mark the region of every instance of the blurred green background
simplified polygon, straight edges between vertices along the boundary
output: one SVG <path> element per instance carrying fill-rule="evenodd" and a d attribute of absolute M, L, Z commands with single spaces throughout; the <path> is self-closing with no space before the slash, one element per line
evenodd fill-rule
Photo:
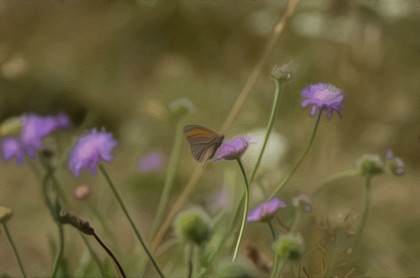
<path fill-rule="evenodd" d="M 262 54 L 273 27 L 281 18 L 288 2 L 283 0 L 216 0 L 189 0 L 77 1 L 5 0 L 0 2 L 0 120 L 26 113 L 53 114 L 63 111 L 70 115 L 76 127 L 106 127 L 119 141 L 114 162 L 107 166 L 129 207 L 136 217 L 139 229 L 147 236 L 161 191 L 165 169 L 153 174 L 140 174 L 136 168 L 138 158 L 149 151 L 159 150 L 168 156 L 172 147 L 176 121 L 167 107 L 178 98 L 189 98 L 197 111 L 186 119 L 186 123 L 199 123 L 217 130 L 221 126 L 239 93 Z M 373 180 L 372 208 L 364 236 L 367 251 L 358 273 L 369 276 L 418 276 L 420 255 L 420 186 L 419 182 L 420 146 L 420 0 L 303 0 L 288 24 L 233 126 L 226 133 L 227 137 L 265 127 L 273 97 L 274 84 L 269 76 L 274 64 L 293 62 L 293 79 L 286 86 L 276 120 L 275 130 L 284 136 L 288 143 L 285 153 L 272 171 L 265 172 L 260 181 L 273 187 L 300 156 L 310 135 L 314 121 L 300 105 L 300 90 L 308 85 L 320 82 L 332 83 L 345 91 L 343 119 L 336 117 L 322 122 L 313 149 L 287 188 L 285 198 L 295 190 L 308 192 L 332 173 L 354 167 L 356 161 L 363 153 L 376 153 L 383 156 L 389 147 L 406 162 L 406 174 L 401 178 L 383 176 Z M 9 162 L 0 165 L 0 204 L 13 208 L 16 214 L 9 224 L 30 276 L 45 276 L 49 271 L 53 256 L 50 244 L 56 237 L 55 227 L 42 201 L 37 181 L 28 167 Z M 107 216 L 115 229 L 115 238 L 106 238 L 119 256 L 141 252 L 132 243 L 134 239 L 101 176 L 91 177 L 86 173 L 76 180 L 65 168 L 62 162 L 58 175 L 70 197 L 75 184 L 88 183 L 93 185 L 92 204 Z M 353 209 L 360 212 L 363 200 L 363 179 L 351 179 L 326 190 L 315 203 L 319 208 L 315 214 L 338 219 Z M 223 162 L 209 165 L 191 197 L 191 203 L 204 203 L 214 191 L 219 190 L 225 171 L 238 172 L 235 165 Z M 0 233 L 0 274 L 19 275 L 19 270 L 3 233 Z M 185 142 L 171 203 L 185 184 L 194 164 Z M 65 256 L 70 258 L 70 268 L 76 268 L 84 248 L 75 230 L 67 229 L 68 239 L 73 245 L 65 250 Z M 64 132 L 59 135 L 64 158 L 68 149 L 83 129 L 76 132 Z M 90 216 L 87 204 L 73 201 L 71 209 L 100 226 L 96 219 Z M 256 226 L 249 229 L 248 240 L 259 242 L 257 229 L 267 229 Z M 139 268 L 134 260 L 126 272 L 135 276 Z M 251 207 L 261 200 L 254 196 Z M 267 243 L 263 249 L 270 255 L 270 248 Z"/>

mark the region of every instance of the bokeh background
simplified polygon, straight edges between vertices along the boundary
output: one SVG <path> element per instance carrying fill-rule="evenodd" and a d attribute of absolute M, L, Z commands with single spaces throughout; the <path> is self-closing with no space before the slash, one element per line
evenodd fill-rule
<path fill-rule="evenodd" d="M 171 151 L 177 121 L 168 107 L 176 100 L 187 97 L 193 104 L 196 111 L 185 119 L 186 123 L 202 124 L 217 130 L 223 123 L 240 91 L 260 58 L 274 25 L 281 19 L 287 4 L 286 0 L 189 0 L 77 1 L 5 0 L 0 2 L 0 120 L 30 112 L 45 114 L 68 113 L 76 129 L 58 134 L 61 152 L 58 175 L 69 197 L 77 184 L 88 183 L 94 188 L 89 204 L 72 200 L 71 209 L 100 227 L 100 223 L 90 213 L 89 206 L 94 206 L 107 217 L 114 234 L 106 238 L 117 254 L 128 262 L 127 273 L 134 275 L 139 271 L 135 253 L 145 259 L 115 202 L 101 176 L 91 177 L 87 172 L 77 179 L 65 168 L 66 153 L 79 134 L 92 127 L 106 127 L 119 141 L 114 161 L 107 166 L 143 233 L 148 235 L 162 188 L 166 166 L 151 173 L 140 172 L 138 159 L 154 150 L 167 158 Z M 355 167 L 357 159 L 366 152 L 383 156 L 390 147 L 407 164 L 404 177 L 378 177 L 373 180 L 372 206 L 363 241 L 366 251 L 360 255 L 355 274 L 370 276 L 418 276 L 420 255 L 420 186 L 419 182 L 420 146 L 420 0 L 302 0 L 271 54 L 238 117 L 225 133 L 227 137 L 249 133 L 265 127 L 273 99 L 274 84 L 269 75 L 274 65 L 292 62 L 293 78 L 285 87 L 275 123 L 278 157 L 263 169 L 257 182 L 272 189 L 298 159 L 307 143 L 315 121 L 300 104 L 300 90 L 309 84 L 321 82 L 332 83 L 345 91 L 343 118 L 323 119 L 313 148 L 283 194 L 286 199 L 298 190 L 309 193 L 324 179 L 333 173 Z M 33 276 L 44 276 L 49 272 L 54 255 L 55 227 L 42 201 L 38 182 L 28 167 L 9 162 L 0 164 L 0 204 L 13 208 L 15 213 L 9 225 L 29 273 Z M 321 216 L 339 222 L 350 211 L 360 212 L 363 201 L 363 179 L 353 178 L 327 188 L 314 203 L 317 207 L 312 217 Z M 200 204 L 210 209 L 220 198 L 214 196 L 226 186 L 237 197 L 242 187 L 239 175 L 236 182 L 226 185 L 226 177 L 235 176 L 239 171 L 233 163 L 221 162 L 209 165 L 189 199 L 189 204 Z M 77 269 L 88 256 L 76 231 L 68 228 L 65 255 L 71 269 Z M 194 165 L 185 141 L 170 206 L 184 187 Z M 0 237 L 0 274 L 20 275 L 12 252 L 3 233 Z M 247 240 L 261 245 L 264 252 L 270 255 L 269 234 L 262 239 L 259 225 L 248 228 Z M 260 202 L 262 193 L 255 188 L 250 206 Z M 228 210 L 234 205 L 229 197 L 221 206 Z M 169 255 L 161 258 L 162 263 L 172 260 Z M 179 255 L 173 264 L 183 262 Z"/>

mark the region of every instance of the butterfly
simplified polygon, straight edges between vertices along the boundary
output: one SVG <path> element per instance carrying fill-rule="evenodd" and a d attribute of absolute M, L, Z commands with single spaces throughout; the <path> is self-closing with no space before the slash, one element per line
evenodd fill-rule
<path fill-rule="evenodd" d="M 191 153 L 195 159 L 199 162 L 203 162 L 209 159 L 213 158 L 217 150 L 220 146 L 224 140 L 224 136 L 218 134 L 212 130 L 208 128 L 198 125 L 188 125 L 184 127 L 183 131 L 190 146 Z"/>

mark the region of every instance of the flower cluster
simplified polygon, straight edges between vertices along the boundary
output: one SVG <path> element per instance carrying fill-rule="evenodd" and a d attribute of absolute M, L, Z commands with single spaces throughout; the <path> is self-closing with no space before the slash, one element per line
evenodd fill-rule
<path fill-rule="evenodd" d="M 35 114 L 26 114 L 21 117 L 20 121 L 22 128 L 20 135 L 18 137 L 8 136 L 1 139 L 1 147 L 3 155 L 3 159 L 7 161 L 15 158 L 18 164 L 22 164 L 24 160 L 25 155 L 35 159 L 38 150 L 44 147 L 43 139 L 56 130 L 60 129 L 69 128 L 71 125 L 69 117 L 64 114 L 59 114 L 55 116 L 42 116 Z"/>

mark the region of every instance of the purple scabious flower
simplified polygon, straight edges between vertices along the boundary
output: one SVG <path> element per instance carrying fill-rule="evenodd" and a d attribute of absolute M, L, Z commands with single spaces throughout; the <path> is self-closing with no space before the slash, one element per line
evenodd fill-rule
<path fill-rule="evenodd" d="M 24 160 L 24 155 L 35 158 L 38 150 L 44 146 L 43 139 L 57 129 L 69 128 L 71 125 L 70 120 L 66 114 L 59 114 L 55 116 L 42 116 L 35 114 L 26 114 L 19 118 L 22 125 L 22 130 L 19 137 L 7 137 L 2 139 L 1 146 L 4 160 L 9 160 L 15 157 L 18 164 L 22 164 Z"/>
<path fill-rule="evenodd" d="M 7 137 L 2 140 L 1 147 L 3 155 L 3 159 L 6 161 L 13 159 L 11 158 L 16 158 L 16 162 L 20 165 L 23 164 L 24 160 L 24 155 L 25 155 L 23 146 L 19 140 L 13 137 Z"/>
<path fill-rule="evenodd" d="M 340 110 L 345 108 L 344 107 L 341 102 L 343 101 L 344 96 L 342 91 L 338 88 L 333 85 L 325 83 L 320 83 L 308 86 L 302 90 L 301 95 L 306 99 L 302 102 L 302 106 L 305 107 L 312 104 L 310 115 L 314 116 L 318 110 L 326 110 L 328 118 L 331 118 L 334 111 L 336 111 L 341 118 Z"/>
<path fill-rule="evenodd" d="M 89 168 L 92 175 L 96 174 L 96 170 L 99 162 L 103 161 L 110 162 L 112 159 L 111 153 L 113 149 L 117 144 L 117 141 L 113 139 L 112 133 L 108 133 L 103 129 L 99 132 L 95 129 L 93 129 L 92 132 L 86 135 L 79 138 L 76 144 L 73 148 L 70 153 L 69 162 L 69 169 L 73 172 L 75 176 L 79 176 L 81 170 L 85 168 Z"/>
<path fill-rule="evenodd" d="M 145 173 L 154 172 L 159 170 L 164 166 L 165 162 L 165 155 L 158 151 L 153 151 L 148 153 L 141 157 L 138 163 L 138 168 L 141 172 Z"/>
<path fill-rule="evenodd" d="M 229 160 L 233 160 L 238 158 L 245 152 L 248 147 L 249 143 L 251 143 L 251 141 L 249 137 L 241 136 L 237 136 L 232 139 L 233 140 L 223 142 L 223 143 L 219 148 L 217 151 L 216 156 L 214 160 L 217 161 L 223 159 Z"/>
<path fill-rule="evenodd" d="M 288 205 L 282 200 L 278 198 L 275 197 L 270 200 L 266 202 L 262 203 L 253 210 L 248 213 L 247 220 L 249 222 L 266 222 L 271 220 L 271 219 L 274 215 L 280 208 L 284 208 Z"/>
<path fill-rule="evenodd" d="M 43 139 L 48 135 L 54 131 L 60 129 L 69 128 L 71 125 L 70 120 L 67 115 L 61 113 L 55 116 L 42 116 L 34 114 L 29 114 L 22 116 L 21 120 L 23 127 L 20 137 L 23 146 L 27 155 L 33 158 L 35 157 L 37 152 L 43 145 Z"/>

